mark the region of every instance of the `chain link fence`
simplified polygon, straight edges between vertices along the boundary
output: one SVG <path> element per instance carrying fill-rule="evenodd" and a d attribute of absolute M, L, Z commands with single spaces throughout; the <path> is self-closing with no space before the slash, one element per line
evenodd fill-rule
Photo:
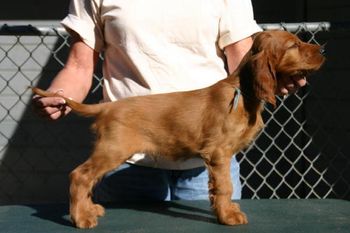
<path fill-rule="evenodd" d="M 0 203 L 49 202 L 63 202 L 67 200 L 68 180 L 67 175 L 73 168 L 84 160 L 89 153 L 93 136 L 89 132 L 90 119 L 75 118 L 72 114 L 57 122 L 47 122 L 37 118 L 30 108 L 31 92 L 26 88 L 31 85 L 46 88 L 59 69 L 63 67 L 69 48 L 69 37 L 62 27 L 56 26 L 40 26 L 2 25 L 0 31 Z M 260 134 L 258 138 L 249 148 L 238 155 L 241 166 L 241 177 L 243 184 L 243 198 L 337 198 L 350 199 L 350 163 L 349 150 L 346 146 L 349 139 L 349 126 L 345 127 L 342 123 L 348 113 L 344 113 L 339 110 L 330 113 L 325 101 L 328 92 L 318 86 L 324 86 L 327 72 L 327 67 L 309 80 L 309 84 L 296 93 L 285 99 L 278 98 L 278 104 L 276 110 L 266 106 L 264 117 L 267 126 Z M 323 22 L 319 23 L 277 24 L 262 24 L 262 29 L 283 29 L 293 32 L 306 41 L 323 44 L 329 40 L 328 36 L 332 33 L 330 23 Z M 94 75 L 94 86 L 86 102 L 97 102 L 101 97 L 102 73 L 100 64 Z"/>

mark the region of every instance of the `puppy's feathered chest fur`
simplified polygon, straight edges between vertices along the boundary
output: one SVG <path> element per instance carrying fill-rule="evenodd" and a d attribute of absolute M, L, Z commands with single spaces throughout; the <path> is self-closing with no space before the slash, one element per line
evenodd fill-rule
<path fill-rule="evenodd" d="M 223 131 L 223 137 L 227 138 L 227 143 L 232 148 L 233 154 L 245 148 L 253 141 L 264 125 L 261 115 L 261 113 L 264 105 L 260 104 L 256 105 L 255 109 L 251 110 L 247 109 L 246 106 L 247 102 L 242 98 L 239 100 L 236 108 L 232 107 L 228 116 L 228 118 L 224 123 L 222 131 Z"/>

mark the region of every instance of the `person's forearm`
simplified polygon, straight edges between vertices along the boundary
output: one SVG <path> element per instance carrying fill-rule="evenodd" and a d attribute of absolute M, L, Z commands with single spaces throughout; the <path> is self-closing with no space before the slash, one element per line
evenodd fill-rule
<path fill-rule="evenodd" d="M 59 72 L 51 84 L 48 90 L 54 92 L 61 92 L 60 94 L 73 99 L 78 102 L 82 102 L 87 95 L 91 87 L 92 83 L 92 72 L 88 72 L 81 70 L 77 68 L 69 67 L 65 67 Z"/>
<path fill-rule="evenodd" d="M 49 90 L 54 92 L 60 91 L 62 88 L 61 94 L 67 97 L 74 99 L 75 101 L 82 102 L 87 95 L 91 87 L 92 83 L 92 77 L 95 65 L 98 59 L 98 53 L 89 47 L 82 41 L 78 35 L 73 34 L 73 41 L 71 45 L 71 49 L 66 63 L 64 67 L 57 75 L 51 84 Z"/>
<path fill-rule="evenodd" d="M 237 68 L 243 58 L 250 49 L 252 45 L 253 41 L 251 37 L 246 38 L 233 44 L 229 45 L 225 48 L 225 52 L 227 59 L 228 70 L 230 74 L 234 72 Z"/>

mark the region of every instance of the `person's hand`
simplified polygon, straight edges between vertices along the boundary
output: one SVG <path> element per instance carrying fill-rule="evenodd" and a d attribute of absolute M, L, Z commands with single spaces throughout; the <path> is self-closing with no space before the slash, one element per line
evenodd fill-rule
<path fill-rule="evenodd" d="M 282 95 L 286 95 L 294 93 L 301 87 L 305 86 L 307 82 L 305 76 L 301 76 L 295 75 L 297 76 L 287 77 L 285 76 L 279 79 L 278 82 L 277 93 L 275 94 Z"/>
<path fill-rule="evenodd" d="M 47 119 L 52 120 L 56 120 L 68 114 L 71 110 L 66 104 L 65 100 L 63 98 L 57 97 L 43 97 L 36 95 L 34 95 L 32 100 L 33 108 L 36 113 L 40 116 Z"/>

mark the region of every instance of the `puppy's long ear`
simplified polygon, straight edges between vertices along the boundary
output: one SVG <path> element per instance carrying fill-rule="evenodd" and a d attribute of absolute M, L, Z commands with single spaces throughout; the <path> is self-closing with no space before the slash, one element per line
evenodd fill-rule
<path fill-rule="evenodd" d="M 275 107 L 276 103 L 275 92 L 277 84 L 276 73 L 274 65 L 274 58 L 268 53 L 271 51 L 263 50 L 251 56 L 249 61 L 251 70 L 252 78 L 253 91 L 258 99 L 265 101 L 271 104 Z"/>
<path fill-rule="evenodd" d="M 276 104 L 275 92 L 277 87 L 277 80 L 275 67 L 279 58 L 279 54 L 280 50 L 279 45 L 274 39 L 268 31 L 260 32 L 253 35 L 253 43 L 252 47 L 245 57 L 241 67 L 240 68 L 240 74 L 241 78 L 240 82 L 244 87 L 247 95 L 254 95 L 258 99 L 269 103 L 275 106 Z"/>

